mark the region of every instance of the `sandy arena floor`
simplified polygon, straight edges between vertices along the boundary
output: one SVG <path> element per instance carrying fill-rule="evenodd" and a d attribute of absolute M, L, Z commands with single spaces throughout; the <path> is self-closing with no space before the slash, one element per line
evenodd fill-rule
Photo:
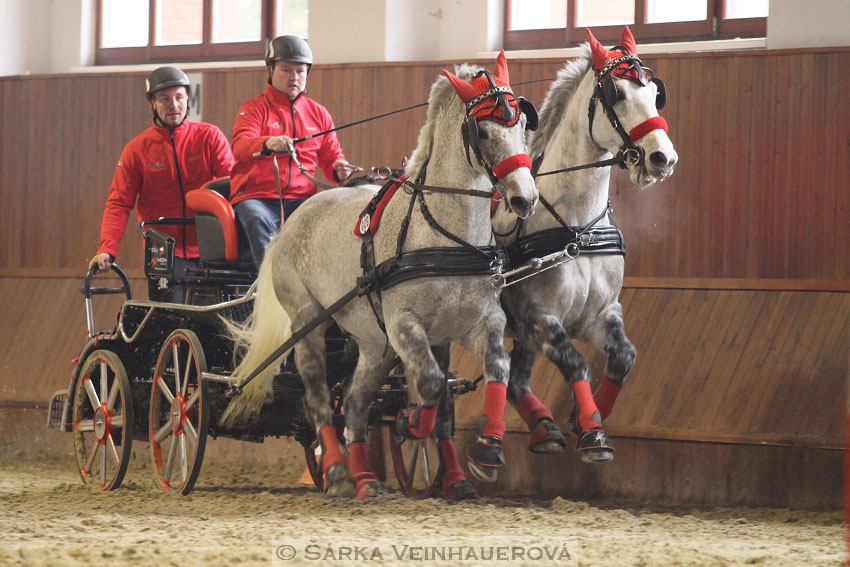
<path fill-rule="evenodd" d="M 185 498 L 158 493 L 140 466 L 131 466 L 122 488 L 113 493 L 95 493 L 81 484 L 72 463 L 12 462 L 0 463 L 0 564 L 25 566 L 146 565 L 188 567 L 206 565 L 413 565 L 429 567 L 440 565 L 553 565 L 597 567 L 716 566 L 759 565 L 769 567 L 840 566 L 845 555 L 841 512 L 818 513 L 765 509 L 652 506 L 618 502 L 486 498 L 474 503 L 449 504 L 441 500 L 415 501 L 393 494 L 368 503 L 329 498 L 297 484 L 293 470 L 267 473 L 205 465 L 194 492 Z"/>

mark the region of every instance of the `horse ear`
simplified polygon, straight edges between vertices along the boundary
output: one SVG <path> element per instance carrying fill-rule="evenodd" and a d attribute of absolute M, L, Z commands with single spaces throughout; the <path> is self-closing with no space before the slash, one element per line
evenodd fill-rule
<path fill-rule="evenodd" d="M 593 66 L 596 71 L 603 69 L 608 59 L 608 52 L 606 48 L 600 44 L 591 31 L 590 28 L 586 28 L 587 33 L 592 55 Z"/>
<path fill-rule="evenodd" d="M 504 50 L 501 50 L 497 58 L 496 62 L 495 79 L 499 80 L 506 85 L 510 84 L 509 78 L 509 74 Z"/>
<path fill-rule="evenodd" d="M 476 90 L 474 86 L 467 82 L 457 77 L 447 70 L 443 68 L 442 73 L 451 83 L 461 100 L 465 103 L 467 102 L 476 96 Z"/>
<path fill-rule="evenodd" d="M 626 49 L 627 49 L 630 54 L 634 55 L 638 55 L 637 49 L 634 37 L 630 30 L 629 26 L 625 26 L 621 36 L 620 45 Z"/>

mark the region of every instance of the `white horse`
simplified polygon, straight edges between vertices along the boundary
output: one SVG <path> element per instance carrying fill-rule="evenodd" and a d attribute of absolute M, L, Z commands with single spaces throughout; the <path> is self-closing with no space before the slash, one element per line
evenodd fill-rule
<path fill-rule="evenodd" d="M 485 477 L 500 463 L 510 357 L 502 347 L 506 319 L 489 279 L 498 258 L 489 218 L 489 196 L 498 185 L 516 216 L 529 217 L 538 199 L 525 139 L 525 101 L 515 98 L 510 88 L 504 53 L 497 60 L 495 76 L 477 67 L 459 66 L 455 76 L 447 71 L 432 85 L 426 122 L 405 173 L 410 180 L 357 220 L 376 195 L 375 188 L 353 187 L 327 190 L 306 201 L 288 221 L 267 248 L 258 279 L 253 324 L 243 338 L 251 345 L 234 375 L 246 375 L 289 336 L 289 327 L 300 329 L 353 289 L 363 274 L 361 258 L 369 275 L 359 282 L 378 281 L 377 290 L 354 298 L 332 316 L 360 347 L 357 366 L 344 399 L 348 464 L 360 499 L 384 490 L 366 462 L 367 408 L 399 356 L 410 386 L 415 385 L 422 401 L 415 411 L 397 420 L 403 435 L 421 439 L 434 432 L 449 469 L 441 486 L 449 498 L 474 497 L 475 491 L 459 467 L 452 439 L 437 420 L 445 385 L 448 347 L 455 340 L 483 359 L 487 383 L 487 406 L 480 440 L 469 453 L 471 470 Z M 351 479 L 333 427 L 325 365 L 325 331 L 333 321 L 327 320 L 294 345 L 295 363 L 305 385 L 307 411 L 318 431 L 328 492 L 339 494 L 351 491 Z M 274 369 L 259 375 L 231 405 L 224 420 L 238 419 L 268 401 Z M 382 210 L 379 231 L 375 216 Z"/>
<path fill-rule="evenodd" d="M 502 297 L 516 338 L 512 361 L 508 398 L 531 430 L 530 451 L 548 453 L 562 451 L 567 445 L 550 412 L 530 391 L 531 368 L 537 352 L 552 360 L 571 386 L 575 405 L 573 416 L 578 450 L 586 463 L 613 459 L 613 446 L 602 428 L 637 354 L 625 333 L 619 296 L 623 280 L 624 252 L 621 233 L 613 224 L 609 199 L 610 165 L 548 175 L 544 173 L 623 156 L 632 183 L 643 188 L 672 175 L 678 156 L 666 132 L 666 122 L 657 114 L 667 97 L 663 84 L 639 61 L 632 33 L 625 27 L 620 45 L 608 52 L 588 30 L 589 44 L 583 44 L 581 56 L 561 68 L 541 108 L 540 127 L 530 140 L 531 156 L 543 155 L 541 163 L 535 163 L 541 203 L 547 209 L 522 222 L 501 206 L 494 218 L 494 229 L 501 243 L 507 246 L 513 264 L 561 250 L 572 241 L 582 250 L 576 258 L 504 289 Z M 571 336 L 579 338 L 607 354 L 606 377 L 595 394 L 591 394 L 586 360 L 570 341 Z"/>

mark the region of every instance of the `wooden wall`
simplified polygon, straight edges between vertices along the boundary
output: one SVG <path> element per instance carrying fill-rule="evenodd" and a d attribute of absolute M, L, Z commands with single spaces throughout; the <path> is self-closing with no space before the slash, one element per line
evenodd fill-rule
<path fill-rule="evenodd" d="M 850 48 L 651 55 L 644 59 L 668 85 L 669 101 L 663 112 L 681 160 L 673 178 L 644 192 L 633 188 L 619 169 L 612 177 L 612 201 L 629 246 L 623 301 L 628 331 L 639 350 L 638 363 L 608 425 L 630 451 L 659 451 L 669 459 L 691 459 L 670 465 L 698 470 L 693 443 L 732 448 L 709 451 L 726 459 L 726 474 L 758 445 L 779 448 L 754 460 L 762 467 L 786 470 L 775 461 L 806 450 L 808 466 L 825 467 L 837 476 L 834 454 L 843 446 L 844 399 L 847 392 L 850 294 L 850 109 L 837 94 L 850 90 Z M 144 73 L 0 78 L 0 196 L 0 289 L 4 303 L 0 334 L 6 347 L 0 379 L 0 405 L 43 403 L 55 389 L 65 387 L 70 364 L 85 338 L 82 299 L 76 291 L 87 262 L 96 250 L 101 216 L 114 165 L 125 142 L 148 125 L 151 117 L 142 93 Z M 426 101 L 430 84 L 447 62 L 317 65 L 310 75 L 309 94 L 327 106 L 340 124 Z M 426 110 L 422 108 L 339 132 L 348 159 L 357 164 L 398 166 L 413 148 Z M 203 70 L 203 116 L 229 134 L 239 103 L 265 88 L 262 68 Z M 544 79 L 515 89 L 539 105 L 562 60 L 539 59 L 510 62 L 512 83 Z M 562 423 L 569 413 L 569 393 L 550 364 L 538 361 L 534 385 Z M 716 484 L 674 493 L 683 498 L 717 502 L 734 501 L 733 488 Z M 118 261 L 138 277 L 142 251 L 136 231 L 130 226 Z M 459 402 L 460 428 L 472 428 L 482 405 L 475 394 Z M 477 372 L 476 363 L 458 349 L 455 365 L 467 377 Z M 640 480 L 624 494 L 651 497 L 660 489 Z M 827 496 L 816 501 L 797 495 L 794 506 L 841 500 L 833 483 Z M 524 469 L 505 481 L 512 489 L 535 474 Z M 783 504 L 783 500 L 756 494 L 739 502 Z M 104 303 L 97 311 L 107 327 L 115 309 Z M 605 361 L 588 351 L 595 375 L 600 375 Z M 617 456 L 624 466 L 652 466 L 640 459 Z M 817 491 L 794 480 L 790 471 L 785 480 L 796 490 Z M 511 431 L 523 430 L 515 414 L 507 412 Z M 624 479 L 623 471 L 598 478 Z M 597 473 L 582 471 L 582 483 Z"/>

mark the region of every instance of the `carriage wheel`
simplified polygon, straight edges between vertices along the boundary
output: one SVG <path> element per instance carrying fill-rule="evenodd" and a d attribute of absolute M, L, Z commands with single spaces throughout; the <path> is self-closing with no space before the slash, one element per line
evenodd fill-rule
<path fill-rule="evenodd" d="M 123 480 L 130 459 L 133 434 L 133 407 L 128 376 L 122 362 L 114 352 L 103 350 L 96 350 L 87 357 L 82 366 L 76 386 L 73 408 L 74 446 L 79 472 L 84 483 L 105 491 L 117 489 Z"/>
<path fill-rule="evenodd" d="M 165 342 L 158 357 L 151 394 L 149 422 L 150 449 L 157 483 L 163 490 L 184 495 L 191 491 L 199 473 L 204 454 L 209 418 L 209 404 L 207 388 L 201 380 L 201 373 L 207 370 L 204 352 L 197 336 L 192 330 L 178 329 L 171 333 Z"/>
<path fill-rule="evenodd" d="M 398 433 L 394 425 L 390 427 L 389 442 L 394 471 L 401 490 L 406 496 L 413 498 L 426 498 L 433 497 L 439 494 L 441 478 L 445 472 L 438 448 L 431 436 L 425 439 L 406 439 Z"/>

